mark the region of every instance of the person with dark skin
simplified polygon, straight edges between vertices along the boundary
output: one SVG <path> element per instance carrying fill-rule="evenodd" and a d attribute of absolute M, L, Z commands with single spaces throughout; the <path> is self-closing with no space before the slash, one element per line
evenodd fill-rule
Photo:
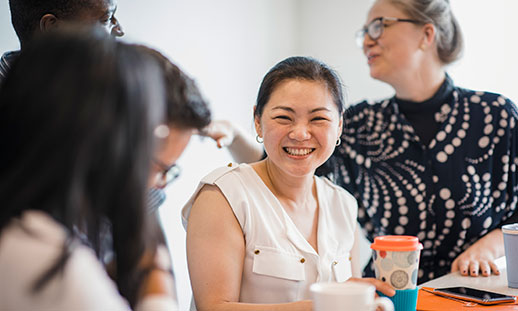
<path fill-rule="evenodd" d="M 27 0 L 9 0 L 12 24 L 20 42 L 21 51 L 31 41 L 34 36 L 59 27 L 65 23 L 71 22 L 88 25 L 98 26 L 114 37 L 120 37 L 124 35 L 121 25 L 115 16 L 117 8 L 117 0 L 51 0 L 47 1 Z M 0 84 L 11 65 L 11 64 L 20 51 L 11 51 L 3 54 L 0 60 Z"/>

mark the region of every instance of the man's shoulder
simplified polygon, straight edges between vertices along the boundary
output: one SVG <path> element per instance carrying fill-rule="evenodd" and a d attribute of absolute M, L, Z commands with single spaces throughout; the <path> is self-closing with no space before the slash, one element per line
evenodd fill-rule
<path fill-rule="evenodd" d="M 8 51 L 10 52 L 5 52 L 0 58 L 0 81 L 2 81 L 5 77 L 11 66 L 14 60 L 18 55 L 21 52 L 17 51 Z"/>

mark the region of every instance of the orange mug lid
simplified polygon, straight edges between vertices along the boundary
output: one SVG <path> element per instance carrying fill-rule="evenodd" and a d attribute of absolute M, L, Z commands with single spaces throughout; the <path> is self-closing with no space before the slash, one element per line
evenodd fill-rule
<path fill-rule="evenodd" d="M 370 247 L 375 250 L 394 251 L 411 251 L 420 250 L 424 247 L 419 242 L 418 238 L 414 236 L 394 235 L 388 235 L 386 236 L 382 236 L 376 237 Z"/>

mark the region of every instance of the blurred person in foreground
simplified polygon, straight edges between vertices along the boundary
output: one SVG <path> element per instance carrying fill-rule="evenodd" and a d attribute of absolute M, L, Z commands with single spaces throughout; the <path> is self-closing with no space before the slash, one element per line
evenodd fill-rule
<path fill-rule="evenodd" d="M 194 80 L 189 77 L 177 66 L 161 53 L 154 49 L 138 44 L 137 49 L 154 59 L 162 70 L 165 85 L 166 105 L 166 122 L 167 128 L 163 129 L 169 134 L 160 145 L 153 159 L 153 164 L 151 168 L 152 182 L 151 189 L 148 196 L 148 205 L 151 212 L 156 212 L 158 208 L 166 198 L 164 188 L 178 177 L 180 173 L 180 168 L 176 163 L 187 146 L 193 134 L 197 133 L 207 126 L 211 121 L 211 114 L 208 103 L 203 97 Z"/>
<path fill-rule="evenodd" d="M 17 57 L 0 90 L 0 136 L 4 147 L 0 155 L 0 260 L 0 310 L 162 310 L 176 310 L 174 284 L 167 252 L 159 245 L 157 225 L 146 209 L 146 189 L 151 185 L 150 168 L 155 148 L 165 136 L 161 134 L 165 104 L 162 73 L 154 61 L 134 47 L 111 39 L 98 29 L 88 30 L 73 27 L 62 31 L 46 33 L 32 40 Z M 111 280 L 100 261 L 102 241 L 106 232 L 103 228 L 105 221 L 111 226 L 110 234 L 113 241 L 115 283 Z M 87 237 L 89 247 L 80 242 L 83 232 Z"/>

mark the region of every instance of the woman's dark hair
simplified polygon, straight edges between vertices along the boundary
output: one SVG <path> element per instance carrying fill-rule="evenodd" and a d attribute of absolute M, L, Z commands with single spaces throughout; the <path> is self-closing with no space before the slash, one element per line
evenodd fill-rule
<path fill-rule="evenodd" d="M 201 130 L 211 122 L 211 113 L 207 102 L 201 94 L 194 80 L 185 74 L 178 66 L 174 64 L 165 56 L 156 50 L 138 44 L 137 48 L 141 51 L 150 56 L 156 61 L 162 70 L 166 88 L 166 120 L 168 124 L 180 128 Z"/>
<path fill-rule="evenodd" d="M 460 26 L 451 9 L 449 0 L 389 0 L 389 2 L 400 9 L 411 19 L 416 20 L 425 24 L 430 23 L 436 27 L 436 34 L 437 50 L 440 61 L 446 65 L 451 63 L 457 60 L 461 57 L 464 46 L 462 33 Z"/>
<path fill-rule="evenodd" d="M 164 93 L 161 72 L 155 62 L 131 46 L 113 40 L 101 30 L 73 28 L 41 35 L 30 42 L 15 61 L 0 90 L 0 140 L 3 144 L 0 156 L 0 232 L 12 220 L 28 210 L 43 210 L 68 229 L 69 238 L 63 247 L 62 255 L 36 283 L 33 290 L 38 291 L 64 267 L 79 232 L 87 233 L 89 243 L 99 256 L 103 223 L 108 222 L 111 228 L 119 291 L 134 305 L 137 292 L 138 279 L 142 274 L 137 265 L 145 249 L 154 251 L 153 239 L 149 234 L 153 229 L 148 226 L 145 199 L 151 154 L 154 146 L 153 131 L 158 123 L 162 121 L 164 105 Z"/>
<path fill-rule="evenodd" d="M 257 98 L 254 116 L 261 118 L 265 106 L 268 102 L 271 95 L 279 85 L 282 82 L 286 80 L 297 79 L 310 81 L 321 82 L 325 84 L 332 95 L 340 115 L 343 113 L 345 104 L 342 88 L 342 84 L 338 75 L 335 71 L 325 64 L 318 60 L 308 57 L 297 56 L 288 58 L 276 64 L 264 77 L 259 90 Z"/>

